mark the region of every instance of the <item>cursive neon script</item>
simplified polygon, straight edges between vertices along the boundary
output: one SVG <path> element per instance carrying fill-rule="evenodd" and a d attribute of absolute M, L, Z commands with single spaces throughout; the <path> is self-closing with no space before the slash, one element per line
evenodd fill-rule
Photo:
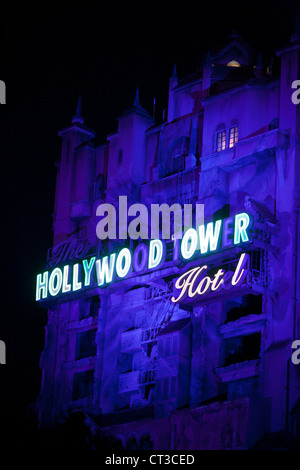
<path fill-rule="evenodd" d="M 248 266 L 250 258 L 248 254 L 243 253 L 240 257 L 235 271 L 226 271 L 223 269 L 219 269 L 212 279 L 211 277 L 207 275 L 203 277 L 203 275 L 207 269 L 207 265 L 199 266 L 191 269 L 178 278 L 175 284 L 175 288 L 182 291 L 176 299 L 174 296 L 170 299 L 174 303 L 179 301 L 186 293 L 188 297 L 192 298 L 197 295 L 202 295 L 209 292 L 214 292 L 221 288 L 225 288 L 229 286 L 238 286 L 242 284 L 249 272 Z"/>

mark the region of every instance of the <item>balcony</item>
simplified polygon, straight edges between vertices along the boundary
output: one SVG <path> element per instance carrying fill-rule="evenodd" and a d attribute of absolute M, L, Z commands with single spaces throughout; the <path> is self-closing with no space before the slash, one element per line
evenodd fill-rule
<path fill-rule="evenodd" d="M 123 332 L 121 336 L 121 353 L 128 353 L 137 351 L 142 350 L 141 342 L 142 340 L 142 329 L 133 329 L 135 330 L 131 330 Z"/>
<path fill-rule="evenodd" d="M 156 340 L 158 334 L 161 329 L 161 326 L 157 326 L 157 327 L 147 329 L 142 331 L 142 342 L 144 343 L 151 342 L 155 340 Z"/>
<path fill-rule="evenodd" d="M 251 334 L 260 332 L 264 327 L 266 323 L 267 319 L 267 314 L 263 313 L 259 314 L 251 314 L 240 318 L 234 321 L 231 321 L 225 324 L 220 325 L 219 329 L 221 334 L 223 338 L 229 338 L 244 335 L 247 331 L 247 334 Z"/>
<path fill-rule="evenodd" d="M 151 369 L 153 370 L 142 371 L 140 375 L 140 385 L 144 385 L 155 384 L 156 380 L 156 375 L 157 371 L 155 369 Z"/>
<path fill-rule="evenodd" d="M 140 381 L 140 371 L 134 371 L 130 372 L 127 372 L 119 375 L 119 393 L 124 393 L 138 390 Z"/>
<path fill-rule="evenodd" d="M 141 421 L 149 419 L 154 419 L 154 409 L 153 405 L 145 406 L 134 408 L 117 411 L 113 413 L 102 415 L 101 420 L 101 426 L 105 427 L 124 424 L 128 423 Z"/>
<path fill-rule="evenodd" d="M 217 167 L 224 167 L 228 170 L 240 167 L 257 161 L 258 159 L 266 157 L 266 152 L 270 152 L 270 156 L 273 156 L 276 148 L 286 149 L 289 144 L 289 138 L 287 134 L 278 129 L 276 129 L 242 140 L 238 141 L 232 148 L 228 148 L 220 152 L 215 152 L 206 156 L 202 156 L 201 161 L 202 167 L 202 171 Z"/>
<path fill-rule="evenodd" d="M 119 393 L 123 393 L 137 391 L 139 387 L 148 385 L 155 384 L 157 372 L 155 368 L 150 370 L 142 371 L 137 371 L 127 372 L 119 375 Z"/>
<path fill-rule="evenodd" d="M 216 371 L 217 374 L 221 380 L 222 383 L 225 383 L 238 380 L 254 377 L 258 375 L 259 363 L 259 358 L 254 360 L 250 360 L 232 364 L 224 367 L 217 368 Z"/>
<path fill-rule="evenodd" d="M 246 253 L 250 256 L 249 266 L 246 269 L 246 276 L 241 284 L 232 286 L 229 281 L 225 287 L 222 286 L 214 291 L 208 290 L 203 294 L 190 297 L 187 294 L 180 299 L 179 304 L 180 308 L 184 308 L 185 305 L 191 305 L 196 302 L 198 305 L 207 303 L 250 294 L 258 295 L 266 292 L 273 293 L 268 286 L 269 282 L 268 274 L 265 261 L 265 252 L 262 250 L 252 250 Z M 235 258 L 237 252 L 241 248 L 235 247 L 231 252 L 227 251 L 219 254 L 217 253 L 210 257 L 210 259 L 202 258 L 202 265 L 207 264 L 208 268 L 205 272 L 212 280 L 218 269 L 223 269 L 225 273 L 234 274 L 240 258 Z M 176 289 L 174 284 L 174 289 L 173 294 L 176 298 L 182 290 Z M 192 268 L 197 266 L 198 260 L 194 260 L 188 265 Z M 232 260 L 222 262 L 225 255 L 229 258 L 232 253 Z M 194 285 L 196 290 L 197 283 Z"/>
<path fill-rule="evenodd" d="M 146 301 L 155 300 L 171 295 L 173 291 L 173 283 L 172 281 L 162 286 L 152 286 L 146 289 L 144 296 L 145 294 L 144 300 Z"/>

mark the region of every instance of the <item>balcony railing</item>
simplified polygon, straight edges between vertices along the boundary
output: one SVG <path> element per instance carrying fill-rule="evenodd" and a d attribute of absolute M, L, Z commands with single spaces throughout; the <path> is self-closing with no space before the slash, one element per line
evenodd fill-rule
<path fill-rule="evenodd" d="M 155 383 L 156 379 L 156 375 L 157 371 L 154 369 L 150 370 L 141 372 L 140 377 L 140 385 L 144 385 L 151 384 Z"/>
<path fill-rule="evenodd" d="M 144 371 L 133 371 L 125 373 L 119 375 L 119 393 L 123 393 L 137 391 L 140 386 L 145 385 L 154 384 L 156 381 L 156 369 Z"/>
<path fill-rule="evenodd" d="M 142 342 L 150 342 L 156 339 L 158 333 L 161 329 L 161 326 L 157 326 L 157 327 L 147 329 L 142 331 Z"/>
<path fill-rule="evenodd" d="M 134 391 L 138 389 L 140 381 L 140 371 L 132 371 L 130 372 L 124 373 L 119 375 L 119 393 L 122 393 Z"/>
<path fill-rule="evenodd" d="M 150 287 L 145 290 L 145 301 L 151 300 L 155 300 L 165 296 L 171 295 L 173 291 L 173 282 L 171 281 L 164 286 L 154 287 Z"/>
<path fill-rule="evenodd" d="M 121 338 L 121 351 L 122 353 L 126 353 L 141 350 L 142 348 L 141 344 L 142 338 L 142 330 L 140 329 L 137 329 L 128 331 L 122 333 Z"/>

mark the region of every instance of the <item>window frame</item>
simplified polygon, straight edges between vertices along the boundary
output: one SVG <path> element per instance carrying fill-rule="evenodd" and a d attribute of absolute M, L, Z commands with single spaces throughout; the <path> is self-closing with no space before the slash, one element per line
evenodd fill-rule
<path fill-rule="evenodd" d="M 232 126 L 229 129 L 228 142 L 228 146 L 229 148 L 233 148 L 238 141 L 239 135 L 239 125 L 237 124 Z M 231 146 L 231 133 L 233 130 L 233 141 Z"/>
<path fill-rule="evenodd" d="M 220 152 L 225 150 L 226 149 L 227 139 L 227 133 L 225 128 L 223 129 L 217 130 L 216 133 L 215 146 L 216 144 L 216 152 Z M 220 149 L 219 146 L 219 135 L 222 134 L 221 143 L 221 147 Z M 223 135 L 224 137 L 224 148 L 222 148 L 223 147 L 222 142 L 223 144 Z"/>

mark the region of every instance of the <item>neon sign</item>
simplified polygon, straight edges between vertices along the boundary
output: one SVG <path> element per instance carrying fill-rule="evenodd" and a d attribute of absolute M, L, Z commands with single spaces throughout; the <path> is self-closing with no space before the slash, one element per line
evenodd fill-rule
<path fill-rule="evenodd" d="M 242 284 L 246 277 L 249 271 L 248 272 L 247 266 L 250 258 L 248 254 L 243 253 L 240 258 L 234 272 L 221 269 L 218 270 L 213 279 L 207 275 L 203 275 L 209 266 L 205 265 L 196 267 L 188 271 L 178 278 L 175 284 L 175 289 L 180 290 L 180 293 L 176 299 L 174 296 L 170 299 L 174 304 L 180 300 L 186 295 L 190 298 L 197 296 L 195 295 L 201 296 L 207 293 L 217 291 L 223 288 L 227 288 L 231 286 L 238 286 Z M 201 273 L 202 277 L 199 279 Z"/>
<path fill-rule="evenodd" d="M 52 270 L 37 275 L 36 290 L 36 301 L 47 298 L 78 291 L 93 286 L 105 287 L 116 280 L 121 280 L 127 277 L 133 272 L 137 274 L 158 268 L 164 263 L 166 255 L 166 246 L 164 241 L 158 239 L 151 240 L 148 246 L 143 243 L 139 244 L 133 253 L 127 248 L 122 248 L 119 253 L 112 253 L 108 256 L 98 259 L 94 256 L 89 259 L 82 259 L 81 263 L 69 264 L 62 267 L 57 266 Z M 250 241 L 248 233 L 251 218 L 245 213 L 241 213 L 226 219 L 199 225 L 197 230 L 190 227 L 185 233 L 181 241 L 180 252 L 183 260 L 188 260 L 214 252 L 221 248 L 225 248 Z M 226 283 L 226 274 L 220 269 L 213 280 L 206 275 L 194 290 L 194 283 L 208 266 L 194 268 L 183 275 L 176 281 L 176 285 L 182 290 L 177 302 L 187 291 L 190 298 L 197 294 L 202 295 L 209 291 L 213 292 Z M 231 281 L 235 286 L 238 282 L 234 274 Z"/>
<path fill-rule="evenodd" d="M 60 293 L 74 292 L 93 285 L 93 273 L 96 278 L 97 286 L 105 286 L 109 284 L 117 278 L 124 279 L 133 269 L 136 273 L 157 268 L 164 262 L 166 249 L 164 243 L 160 240 L 150 240 L 149 249 L 146 245 L 142 244 L 138 246 L 133 255 L 128 248 L 123 248 L 118 254 L 113 253 L 100 259 L 93 257 L 89 260 L 83 259 L 81 264 L 77 263 L 73 265 L 66 265 L 62 268 L 58 267 L 54 268 L 51 273 L 47 271 L 42 274 L 37 274 L 36 293 L 36 300 L 44 299 L 48 298 L 48 294 L 53 297 L 57 296 Z"/>

